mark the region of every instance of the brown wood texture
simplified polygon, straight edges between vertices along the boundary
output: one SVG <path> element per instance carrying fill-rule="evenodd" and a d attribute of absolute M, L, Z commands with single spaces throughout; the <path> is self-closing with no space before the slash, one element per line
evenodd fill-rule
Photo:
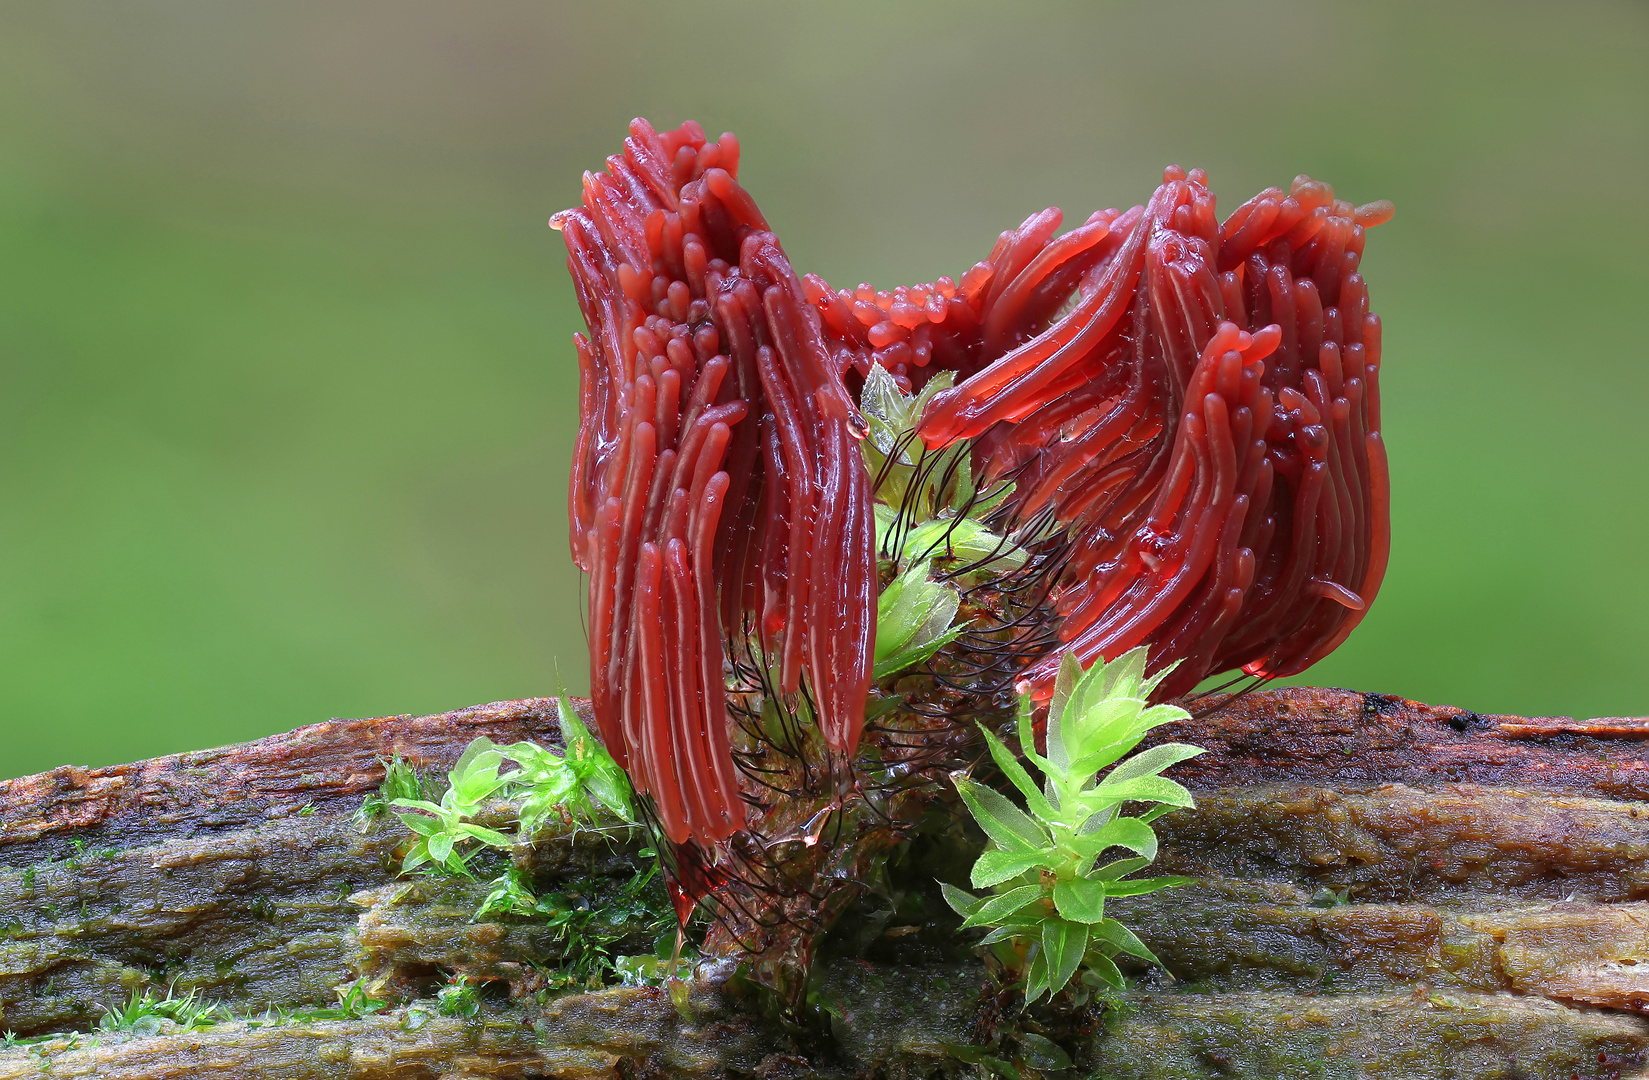
<path fill-rule="evenodd" d="M 469 741 L 482 735 L 504 743 L 527 739 L 559 746 L 555 698 L 537 698 L 480 705 L 433 715 L 331 720 L 255 741 L 102 768 L 67 765 L 39 774 L 0 782 L 0 867 L 64 856 L 72 837 L 130 847 L 147 839 L 170 839 L 244 828 L 262 821 L 289 817 L 307 805 L 317 811 L 353 810 L 383 779 L 385 764 L 396 755 L 425 770 L 448 768 Z M 587 701 L 575 703 L 589 720 Z"/>
<path fill-rule="evenodd" d="M 1290 688 L 1254 693 L 1223 704 L 1216 698 L 1192 703 L 1203 718 L 1156 733 L 1155 741 L 1190 740 L 1209 749 L 1207 754 L 1177 767 L 1176 777 L 1196 789 L 1275 783 L 1327 785 L 1470 783 L 1578 793 L 1613 799 L 1649 799 L 1649 719 L 1492 716 L 1384 695 L 1323 688 Z M 395 754 L 423 768 L 446 767 L 472 738 L 487 736 L 500 743 L 529 738 L 554 745 L 559 738 L 553 697 L 485 704 L 434 715 L 331 720 L 256 741 L 93 769 L 67 765 L 36 775 L 0 781 L 0 866 L 12 862 L 23 845 L 31 862 L 64 849 L 68 837 L 95 833 L 113 842 L 240 828 L 257 821 L 288 816 L 305 805 L 326 809 L 355 805 L 382 780 L 384 765 Z M 573 699 L 586 723 L 591 719 L 587 700 Z"/>
<path fill-rule="evenodd" d="M 1340 787 L 1399 783 L 1425 786 L 1445 782 L 1588 794 L 1606 799 L 1649 799 L 1649 718 L 1526 717 L 1484 714 L 1384 695 L 1325 688 L 1289 688 L 1255 693 L 1227 701 L 1216 697 L 1187 703 L 1202 719 L 1160 730 L 1150 742 L 1184 740 L 1206 747 L 1209 753 L 1176 767 L 1175 777 L 1192 787 L 1205 789 L 1273 783 L 1296 783 Z"/>
<path fill-rule="evenodd" d="M 394 1080 L 495 1076 L 953 1075 L 952 1048 L 968 1043 L 983 1001 L 977 965 L 917 970 L 852 962 L 823 971 L 819 1000 L 831 1002 L 834 1049 L 824 1057 L 700 983 L 688 1015 L 678 1016 L 656 987 L 543 998 L 539 971 L 566 948 L 529 919 L 473 920 L 484 882 L 405 882 L 394 873 L 406 830 L 391 818 L 354 817 L 396 755 L 431 773 L 447 769 L 471 739 L 559 741 L 554 699 L 527 699 L 428 715 L 328 721 L 255 742 L 100 769 L 66 767 L 0 784 L 0 1029 L 72 1034 L 0 1051 L 0 1077 L 213 1075 L 223 1080 L 324 1077 Z M 1197 877 L 1198 884 L 1116 904 L 1116 913 L 1164 958 L 1177 983 L 1137 970 L 1138 987 L 1105 1030 L 1084 1037 L 1085 1067 L 1112 1080 L 1303 1076 L 1416 1080 L 1609 1080 L 1642 1075 L 1649 1034 L 1649 720 L 1502 717 L 1339 689 L 1285 689 L 1191 703 L 1200 716 L 1152 737 L 1200 744 L 1209 752 L 1175 768 L 1200 805 L 1159 820 L 1160 869 Z M 102 1010 L 135 988 L 196 987 L 243 1019 L 202 1030 L 142 1035 L 88 1031 Z M 520 847 L 511 858 L 547 890 L 559 882 L 628 879 L 637 843 L 615 845 L 572 830 Z M 248 1023 L 265 1008 L 313 1008 L 353 977 L 402 993 L 393 1009 L 362 1019 Z M 431 986 L 457 972 L 506 988 L 474 1023 L 429 1014 Z"/>

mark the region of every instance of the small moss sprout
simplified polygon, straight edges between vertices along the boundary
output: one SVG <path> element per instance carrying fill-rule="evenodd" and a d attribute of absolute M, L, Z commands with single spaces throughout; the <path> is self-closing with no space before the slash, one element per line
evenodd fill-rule
<path fill-rule="evenodd" d="M 1181 877 L 1127 878 L 1155 860 L 1158 842 L 1150 823 L 1169 810 L 1194 805 L 1186 788 L 1160 775 L 1163 770 L 1203 752 L 1199 747 L 1167 742 L 1128 757 L 1149 730 L 1190 716 L 1176 705 L 1148 705 L 1149 695 L 1171 668 L 1146 676 L 1146 650 L 1139 647 L 1109 662 L 1100 659 L 1084 672 L 1073 653 L 1065 654 L 1047 712 L 1046 756 L 1035 751 L 1034 701 L 1023 695 L 1018 714 L 1018 737 L 1024 759 L 1044 776 L 1041 785 L 999 737 L 984 731 L 991 759 L 1026 802 L 1024 809 L 996 790 L 959 772 L 952 778 L 971 815 L 990 839 L 971 871 L 971 884 L 990 892 L 978 897 L 949 884 L 941 885 L 947 901 L 964 919 L 963 927 L 990 927 L 983 941 L 1005 965 L 1023 975 L 1027 1004 L 1059 993 L 1080 973 L 1091 986 L 1121 990 L 1126 983 L 1113 958 L 1124 954 L 1152 963 L 1160 963 L 1132 931 L 1104 911 L 1107 898 L 1144 894 L 1187 882 Z M 1151 807 L 1143 814 L 1125 815 L 1124 806 L 1135 803 Z M 1102 857 L 1119 849 L 1130 854 L 1102 863 Z"/>
<path fill-rule="evenodd" d="M 127 1032 L 146 1035 L 158 1034 L 170 1024 L 180 1032 L 186 1032 L 210 1026 L 232 1018 L 224 1007 L 200 999 L 195 989 L 180 997 L 169 990 L 165 998 L 156 998 L 151 990 L 134 991 L 124 1005 L 106 1009 L 98 1024 L 98 1030 L 109 1032 Z"/>
<path fill-rule="evenodd" d="M 386 804 L 401 812 L 396 816 L 419 837 L 402 861 L 402 873 L 423 870 L 472 878 L 470 862 L 480 847 L 509 850 L 518 838 L 530 838 L 553 811 L 561 808 L 578 820 L 594 822 L 601 808 L 627 823 L 635 823 L 631 791 L 623 771 L 577 717 L 564 694 L 558 698 L 559 721 L 566 750 L 564 756 L 527 741 L 501 747 L 483 736 L 470 742 L 448 775 L 449 788 L 435 800 L 422 793 L 387 798 Z M 472 820 L 493 799 L 519 799 L 517 837 L 513 837 Z M 486 906 L 515 904 L 511 882 L 500 880 Z M 518 766 L 512 771 L 502 771 L 507 762 Z"/>

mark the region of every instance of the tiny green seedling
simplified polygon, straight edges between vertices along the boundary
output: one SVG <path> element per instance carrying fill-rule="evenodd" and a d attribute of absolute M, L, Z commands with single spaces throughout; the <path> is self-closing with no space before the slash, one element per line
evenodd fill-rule
<path fill-rule="evenodd" d="M 933 375 L 916 394 L 905 395 L 895 379 L 879 364 L 873 364 L 866 378 L 860 404 L 868 432 L 860 445 L 870 475 L 880 481 L 875 497 L 888 506 L 902 508 L 907 527 L 919 522 L 959 518 L 979 519 L 1005 499 L 1013 487 L 1002 483 L 983 493 L 976 486 L 971 467 L 971 447 L 963 441 L 937 451 L 926 451 L 915 429 L 931 398 L 952 386 L 955 374 L 946 370 Z M 884 520 L 877 519 L 878 549 L 898 563 L 908 551 L 915 559 L 927 558 L 913 534 L 903 537 L 898 551 L 889 550 Z M 992 536 L 990 547 L 981 547 L 979 554 L 989 554 L 991 547 L 1005 546 L 1001 538 Z M 967 543 L 973 540 L 979 530 L 970 530 Z"/>
<path fill-rule="evenodd" d="M 557 699 L 559 724 L 566 753 L 560 756 L 529 741 L 496 748 L 502 756 L 518 765 L 520 770 L 504 777 L 512 792 L 522 795 L 519 826 L 522 836 L 531 836 L 554 809 L 564 806 L 573 815 L 591 820 L 601 806 L 627 822 L 636 822 L 629 781 L 616 762 L 576 716 L 564 692 Z"/>
<path fill-rule="evenodd" d="M 388 1002 L 371 997 L 364 980 L 357 980 L 333 988 L 339 1004 L 335 1007 L 305 1008 L 292 1009 L 280 1006 L 270 1006 L 263 1013 L 245 1020 L 249 1028 L 277 1027 L 300 1023 L 308 1023 L 321 1021 L 358 1020 L 390 1008 Z"/>
<path fill-rule="evenodd" d="M 987 528 L 982 519 L 1011 493 L 1012 484 L 1001 484 L 986 493 L 975 488 L 969 449 L 962 443 L 928 453 L 914 429 L 930 399 L 953 383 L 953 372 L 938 372 L 916 394 L 903 394 L 893 376 L 877 363 L 867 376 L 860 402 L 868 433 L 860 446 L 870 473 L 878 482 L 874 512 L 877 550 L 896 573 L 879 594 L 872 675 L 879 680 L 923 663 L 966 631 L 966 623 L 956 623 L 962 595 L 950 578 L 965 579 L 988 568 L 997 572 L 1024 565 L 1028 555 L 1020 546 Z"/>
<path fill-rule="evenodd" d="M 471 876 L 469 863 L 478 845 L 507 850 L 516 842 L 510 835 L 474 823 L 471 819 L 492 798 L 520 798 L 518 837 L 529 840 L 550 814 L 560 808 L 577 818 L 592 820 L 601 806 L 629 823 L 635 822 L 630 786 L 621 768 L 575 715 L 564 694 L 557 700 L 566 753 L 562 756 L 528 741 L 501 747 L 484 737 L 471 741 L 449 774 L 449 786 L 438 802 L 422 797 L 399 796 L 389 800 L 389 805 L 408 812 L 397 817 L 420 838 L 403 859 L 402 872 L 420 869 L 460 876 Z M 506 909 L 511 905 L 510 883 L 500 880 L 483 908 Z M 514 771 L 500 772 L 506 762 L 519 766 Z"/>
<path fill-rule="evenodd" d="M 537 899 L 521 872 L 511 866 L 491 882 L 490 891 L 472 916 L 472 922 L 503 914 L 530 916 L 536 914 Z"/>
<path fill-rule="evenodd" d="M 334 988 L 339 1003 L 335 1009 L 316 1009 L 299 1015 L 299 1019 L 359 1019 L 390 1008 L 389 1003 L 372 997 L 364 979 L 358 979 Z"/>
<path fill-rule="evenodd" d="M 879 680 L 927 660 L 964 631 L 966 625 L 952 625 L 961 603 L 956 589 L 929 579 L 930 562 L 923 561 L 912 564 L 882 590 L 878 600 L 873 677 Z"/>
<path fill-rule="evenodd" d="M 939 558 L 1000 570 L 1022 566 L 1028 556 L 1019 546 L 986 528 L 982 521 L 990 511 L 1001 504 L 1013 490 L 1012 483 L 1001 483 L 981 492 L 971 472 L 971 448 L 963 441 L 937 451 L 927 451 L 914 429 L 933 396 L 951 387 L 955 375 L 947 371 L 934 374 L 915 395 L 903 394 L 894 378 L 879 364 L 873 364 L 861 395 L 861 409 L 868 431 L 860 446 L 869 472 L 878 483 L 874 508 L 877 551 L 897 565 Z"/>
<path fill-rule="evenodd" d="M 221 1006 L 198 999 L 198 991 L 191 989 L 187 995 L 179 998 L 169 991 L 164 999 L 156 999 L 149 990 L 134 991 L 124 1007 L 107 1008 L 98 1025 L 101 1031 L 124 1031 L 148 1035 L 160 1033 L 164 1022 L 169 1021 L 185 1032 L 209 1026 L 231 1018 L 229 1012 Z"/>
<path fill-rule="evenodd" d="M 533 912 L 555 933 L 563 948 L 560 975 L 550 980 L 554 987 L 598 986 L 606 972 L 618 970 L 609 950 L 621 941 L 641 933 L 649 933 L 662 943 L 664 935 L 670 934 L 679 948 L 674 914 L 665 898 L 651 886 L 659 868 L 656 862 L 634 874 L 630 880 L 614 890 L 601 894 L 549 893 L 539 898 Z"/>
<path fill-rule="evenodd" d="M 480 1012 L 480 1001 L 479 988 L 470 982 L 465 975 L 457 975 L 437 992 L 436 1000 L 437 1010 L 440 1015 L 451 1018 L 471 1019 Z"/>
<path fill-rule="evenodd" d="M 1023 971 L 1027 1004 L 1060 993 L 1080 971 L 1115 990 L 1125 982 L 1113 959 L 1120 953 L 1159 963 L 1134 933 L 1104 912 L 1107 898 L 1140 895 L 1189 881 L 1179 876 L 1124 880 L 1156 859 L 1158 841 L 1149 823 L 1170 809 L 1194 805 L 1187 789 L 1159 775 L 1164 769 L 1203 752 L 1200 748 L 1170 742 L 1125 759 L 1149 730 L 1190 716 L 1172 705 L 1148 705 L 1148 696 L 1170 669 L 1146 677 L 1146 650 L 1139 647 L 1108 663 L 1101 659 L 1084 673 L 1073 652 L 1064 656 L 1049 706 L 1045 757 L 1035 752 L 1032 699 L 1021 697 L 1017 731 L 1025 759 L 1044 775 L 1040 787 L 1003 742 L 987 730 L 984 735 L 993 760 L 1026 801 L 1023 811 L 1004 795 L 960 773 L 952 776 L 963 801 L 991 842 L 972 868 L 971 884 L 992 891 L 980 898 L 946 883 L 941 886 L 948 903 L 965 919 L 963 927 L 992 927 L 980 944 L 997 947 L 998 958 Z M 1154 804 L 1144 815 L 1126 816 L 1120 811 L 1129 803 Z M 1133 854 L 1099 865 L 1100 857 L 1118 848 Z"/>
<path fill-rule="evenodd" d="M 356 819 L 362 826 L 388 814 L 395 799 L 432 799 L 438 794 L 429 780 L 419 773 L 412 763 L 395 754 L 385 765 L 384 776 L 377 791 L 367 796 L 357 813 Z"/>
<path fill-rule="evenodd" d="M 511 840 L 498 831 L 474 824 L 468 820 L 510 780 L 498 773 L 504 757 L 489 739 L 479 738 L 470 743 L 449 774 L 450 785 L 437 804 L 426 799 L 398 798 L 391 800 L 391 806 L 417 812 L 399 814 L 400 821 L 421 837 L 403 860 L 403 873 L 427 865 L 450 874 L 470 877 L 466 844 L 472 840 L 494 848 L 510 848 Z"/>

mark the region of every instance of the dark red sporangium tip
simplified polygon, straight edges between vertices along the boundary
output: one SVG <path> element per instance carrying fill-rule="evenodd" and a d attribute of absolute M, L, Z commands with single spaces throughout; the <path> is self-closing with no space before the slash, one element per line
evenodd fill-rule
<path fill-rule="evenodd" d="M 724 666 L 729 641 L 750 634 L 777 670 L 780 693 L 808 695 L 827 746 L 850 756 L 859 741 L 870 682 L 876 583 L 871 481 L 858 451 L 857 391 L 874 363 L 912 390 L 943 369 L 959 381 L 933 399 L 918 428 L 929 450 L 968 439 L 981 477 L 1015 482 L 1006 522 L 1054 521 L 1068 548 L 1052 601 L 1060 640 L 1085 662 L 1148 644 L 1154 668 L 1181 662 L 1158 693 L 1182 694 L 1209 673 L 1236 668 L 1267 677 L 1300 672 L 1346 639 L 1377 593 L 1389 548 L 1388 480 L 1377 405 L 1381 331 L 1358 270 L 1367 229 L 1391 217 L 1389 202 L 1355 207 L 1309 177 L 1256 196 L 1220 223 L 1202 171 L 1171 168 L 1146 206 L 1098 212 L 1062 236 L 1058 209 L 1034 214 L 959 279 L 890 290 L 835 290 L 815 275 L 798 278 L 751 196 L 737 183 L 738 144 L 730 134 L 711 142 L 694 122 L 661 135 L 640 119 L 605 174 L 585 176 L 583 206 L 557 214 L 589 336 L 575 335 L 581 373 L 581 419 L 569 496 L 573 559 L 590 577 L 591 690 L 600 732 L 674 842 L 714 843 L 745 827 L 739 777 L 730 749 Z M 1040 698 L 1049 694 L 1060 651 L 1053 648 L 1017 676 Z"/>

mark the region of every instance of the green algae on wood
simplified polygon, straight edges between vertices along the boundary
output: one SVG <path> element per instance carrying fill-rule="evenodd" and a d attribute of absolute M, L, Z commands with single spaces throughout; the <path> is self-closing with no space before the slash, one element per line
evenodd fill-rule
<path fill-rule="evenodd" d="M 957 1075 L 969 1040 L 1014 1021 L 978 965 L 955 963 L 968 946 L 937 921 L 906 937 L 878 939 L 874 965 L 849 957 L 819 967 L 820 1043 L 799 1041 L 708 980 L 696 984 L 687 1020 L 658 987 L 546 994 L 568 942 L 527 918 L 472 918 L 485 883 L 395 877 L 407 832 L 391 819 L 355 817 L 394 753 L 438 773 L 476 736 L 554 742 L 554 703 L 535 699 L 429 717 L 335 722 L 254 744 L 105 770 L 67 770 L 0 784 L 0 1022 L 21 1036 L 79 1030 L 0 1049 L 0 1077 L 217 1075 L 221 1080 L 569 1076 L 884 1075 Z M 1647 808 L 1636 800 L 1645 744 L 1634 724 L 1482 717 L 1369 695 L 1296 690 L 1255 694 L 1175 735 L 1213 748 L 1182 767 L 1204 810 L 1159 820 L 1165 858 L 1203 883 L 1118 904 L 1181 982 L 1155 987 L 1145 972 L 1104 1022 L 1052 1031 L 1081 1074 L 1113 1080 L 1185 1080 L 1230 1076 L 1588 1078 L 1633 1076 L 1649 1048 L 1644 1002 Z M 619 887 L 633 878 L 641 839 L 552 824 L 502 859 L 544 890 Z M 270 1008 L 291 1022 L 238 1021 L 144 1037 L 92 1030 L 102 1009 L 140 990 L 196 989 L 244 1018 Z M 488 981 L 475 1020 L 441 1016 L 431 995 L 454 973 Z M 319 1019 L 337 985 L 360 981 L 394 1005 L 359 1019 Z M 622 949 L 649 945 L 644 917 Z M 1342 752 L 1360 734 L 1371 742 L 1367 756 Z"/>
<path fill-rule="evenodd" d="M 156 1080 L 167 1077 L 211 1076 L 223 1080 L 432 1080 L 442 1077 L 611 1077 L 619 1060 L 646 1062 L 667 1076 L 694 1077 L 754 1071 L 769 1054 L 779 1036 L 758 1021 L 729 1011 L 717 993 L 698 993 L 690 1001 L 691 1019 L 681 1017 L 662 991 L 649 988 L 622 988 L 559 998 L 544 1005 L 487 1006 L 473 1019 L 440 1017 L 431 1002 L 351 1020 L 297 1021 L 289 1023 L 232 1022 L 180 1035 L 129 1036 L 101 1033 L 14 1047 L 0 1053 L 0 1080 L 95 1078 L 102 1080 Z"/>
<path fill-rule="evenodd" d="M 1649 806 L 1635 802 L 1472 784 L 1338 786 L 1259 783 L 1197 792 L 1197 809 L 1168 815 L 1157 826 L 1161 840 L 1160 871 L 1191 875 L 1286 882 L 1313 891 L 1326 886 L 1362 900 L 1399 902 L 1436 901 L 1482 893 L 1521 898 L 1557 900 L 1576 897 L 1609 902 L 1649 899 Z"/>
<path fill-rule="evenodd" d="M 241 1014 L 276 1006 L 325 1004 L 336 986 L 364 975 L 391 978 L 397 968 L 468 970 L 489 978 L 532 962 L 554 965 L 562 949 L 549 932 L 508 917 L 470 924 L 488 887 L 475 881 L 398 881 L 395 869 L 407 832 L 398 822 L 319 814 L 270 820 L 257 827 L 115 851 L 108 857 L 0 871 L 0 921 L 7 929 L 0 943 L 0 1028 L 27 1035 L 90 1025 L 134 990 L 197 990 Z M 639 834 L 563 827 L 553 820 L 515 854 L 515 864 L 529 877 L 546 885 L 632 875 Z M 631 934 L 637 947 L 650 948 L 657 929 L 638 921 Z"/>
<path fill-rule="evenodd" d="M 1584 900 L 1530 903 L 1488 893 L 1443 904 L 1343 903 L 1334 894 L 1311 894 L 1285 884 L 1213 879 L 1160 895 L 1117 901 L 1118 910 L 1180 982 L 1219 990 L 1391 991 L 1423 984 L 1436 989 L 1502 990 L 1642 1012 L 1649 1003 L 1649 903 L 1602 904 Z"/>
<path fill-rule="evenodd" d="M 1096 1044 L 1091 1076 L 1108 1080 L 1203 1080 L 1214 1077 L 1242 1080 L 1468 1080 L 1612 1080 L 1637 1074 L 1649 1042 L 1649 1029 L 1633 1018 L 1573 1009 L 1552 1002 L 1501 994 L 1447 993 L 1294 997 L 1254 992 L 1227 994 L 1160 994 L 1139 996 Z"/>

